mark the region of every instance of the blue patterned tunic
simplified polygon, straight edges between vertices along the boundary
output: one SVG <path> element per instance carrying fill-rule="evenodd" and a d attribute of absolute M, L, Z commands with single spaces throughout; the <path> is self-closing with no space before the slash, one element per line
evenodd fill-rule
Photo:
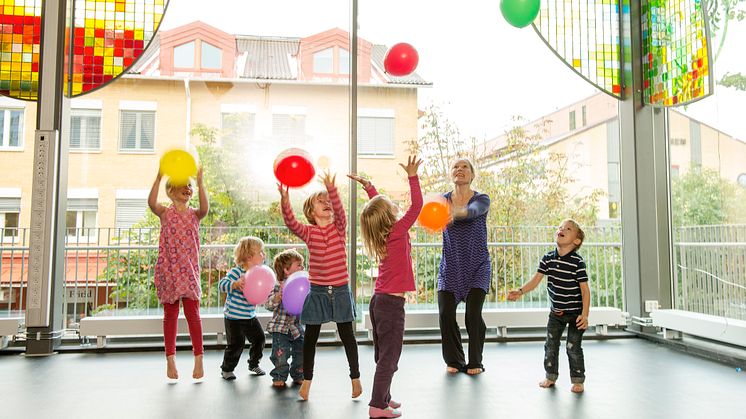
<path fill-rule="evenodd" d="M 488 195 L 475 192 L 467 204 L 468 215 L 464 218 L 456 220 L 443 231 L 443 241 L 442 256 L 438 276 L 438 291 L 452 292 L 457 302 L 464 301 L 472 288 L 479 288 L 488 293 L 491 277 L 491 267 L 487 243 L 487 233 L 486 222 L 490 204 L 490 199 Z M 443 195 L 451 202 L 452 191 Z"/>

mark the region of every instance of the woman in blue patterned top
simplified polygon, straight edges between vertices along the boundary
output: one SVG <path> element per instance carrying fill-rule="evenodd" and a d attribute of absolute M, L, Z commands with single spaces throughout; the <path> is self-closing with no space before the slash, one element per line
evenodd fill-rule
<path fill-rule="evenodd" d="M 491 279 L 491 267 L 487 244 L 487 231 L 486 222 L 490 204 L 489 196 L 471 189 L 471 184 L 475 176 L 473 165 L 466 159 L 459 159 L 453 165 L 451 171 L 454 190 L 443 194 L 451 206 L 453 220 L 443 232 L 443 250 L 438 276 L 438 292 L 439 320 L 442 342 L 442 353 L 449 373 L 465 372 L 473 376 L 483 372 L 482 356 L 486 330 L 486 326 L 482 317 L 482 309 Z M 469 355 L 467 364 L 462 344 L 460 330 L 456 318 L 456 307 L 463 300 L 466 304 L 465 322 L 469 339 Z"/>

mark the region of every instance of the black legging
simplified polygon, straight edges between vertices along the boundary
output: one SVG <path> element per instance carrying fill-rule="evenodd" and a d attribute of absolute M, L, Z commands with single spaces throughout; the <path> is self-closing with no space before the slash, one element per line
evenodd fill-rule
<path fill-rule="evenodd" d="M 355 379 L 360 377 L 357 345 L 352 326 L 352 322 L 337 323 L 337 328 L 339 335 L 344 347 L 349 366 L 351 379 Z M 312 380 L 315 360 L 316 345 L 320 334 L 321 325 L 306 325 L 305 329 L 303 351 L 303 370 L 305 380 Z"/>
<path fill-rule="evenodd" d="M 482 317 L 482 309 L 486 295 L 483 289 L 472 288 L 467 295 L 466 302 L 465 322 L 469 340 L 469 363 L 466 364 L 459 325 L 456 320 L 456 308 L 458 304 L 452 292 L 444 291 L 438 291 L 439 320 L 442 340 L 442 354 L 447 366 L 463 371 L 473 368 L 484 368 L 482 361 L 483 350 L 486 333 L 486 326 Z"/>

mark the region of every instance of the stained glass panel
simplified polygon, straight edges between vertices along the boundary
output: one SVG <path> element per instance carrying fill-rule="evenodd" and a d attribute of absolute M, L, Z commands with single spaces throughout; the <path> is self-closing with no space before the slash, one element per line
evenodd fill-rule
<path fill-rule="evenodd" d="M 619 0 L 542 0 L 539 14 L 533 24 L 534 28 L 551 49 L 572 69 L 601 90 L 620 99 L 622 94 L 621 84 L 620 35 L 619 20 Z"/>
<path fill-rule="evenodd" d="M 71 0 L 75 2 L 72 11 L 73 28 L 67 32 L 69 37 L 66 41 L 70 54 L 66 56 L 66 63 L 72 72 L 65 90 L 65 95 L 76 96 L 94 90 L 122 74 L 143 52 L 153 37 L 161 21 L 169 0 Z M 0 0 L 0 94 L 20 99 L 37 100 L 42 0 Z"/>
<path fill-rule="evenodd" d="M 643 69 L 644 73 L 643 90 L 645 103 L 654 106 L 670 107 L 690 103 L 710 95 L 713 89 L 713 81 L 710 75 L 710 55 L 708 29 L 706 21 L 706 13 L 701 0 L 649 0 L 642 5 L 643 45 Z"/>

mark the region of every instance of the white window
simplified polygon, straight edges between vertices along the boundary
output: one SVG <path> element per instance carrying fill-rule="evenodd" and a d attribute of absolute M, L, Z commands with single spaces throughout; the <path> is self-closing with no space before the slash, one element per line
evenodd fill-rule
<path fill-rule="evenodd" d="M 286 143 L 292 143 L 299 144 L 304 142 L 306 137 L 305 132 L 305 126 L 306 120 L 304 114 L 273 114 L 272 127 L 272 135 L 274 139 L 282 141 Z"/>
<path fill-rule="evenodd" d="M 120 110 L 120 151 L 154 151 L 155 123 L 155 111 L 146 111 Z"/>
<path fill-rule="evenodd" d="M 68 198 L 67 204 L 66 225 L 68 242 L 78 243 L 95 241 L 97 236 L 96 227 L 96 223 L 98 207 L 98 198 Z"/>
<path fill-rule="evenodd" d="M 233 113 L 221 113 L 221 126 L 223 138 L 233 140 L 246 141 L 250 141 L 254 138 L 255 116 L 253 113 L 245 112 L 237 112 Z"/>
<path fill-rule="evenodd" d="M 350 74 L 350 56 L 349 51 L 339 48 L 339 74 Z"/>
<path fill-rule="evenodd" d="M 70 149 L 75 150 L 99 150 L 101 138 L 101 110 L 97 109 L 71 109 L 70 145 Z"/>
<path fill-rule="evenodd" d="M 209 69 L 222 69 L 222 50 L 206 42 L 202 41 L 201 44 L 201 67 Z"/>
<path fill-rule="evenodd" d="M 2 230 L 0 237 L 3 241 L 13 241 L 19 237 L 20 198 L 0 198 L 0 230 Z"/>
<path fill-rule="evenodd" d="M 368 115 L 364 112 L 359 112 L 364 115 L 358 117 L 358 153 L 362 156 L 394 156 L 394 121 L 393 112 L 372 112 Z"/>
<path fill-rule="evenodd" d="M 23 147 L 23 123 L 24 109 L 4 109 L 0 108 L 0 127 L 2 130 L 0 133 L 0 150 L 5 149 L 19 149 Z"/>
<path fill-rule="evenodd" d="M 116 228 L 126 229 L 131 227 L 140 221 L 145 217 L 147 209 L 147 199 L 124 199 L 116 198 L 116 212 L 115 216 L 116 218 L 115 222 Z"/>
<path fill-rule="evenodd" d="M 334 73 L 334 52 L 333 48 L 328 48 L 314 54 L 313 59 L 313 68 L 314 73 Z"/>
<path fill-rule="evenodd" d="M 193 41 L 175 47 L 173 59 L 175 68 L 194 68 L 195 64 L 195 42 Z"/>

